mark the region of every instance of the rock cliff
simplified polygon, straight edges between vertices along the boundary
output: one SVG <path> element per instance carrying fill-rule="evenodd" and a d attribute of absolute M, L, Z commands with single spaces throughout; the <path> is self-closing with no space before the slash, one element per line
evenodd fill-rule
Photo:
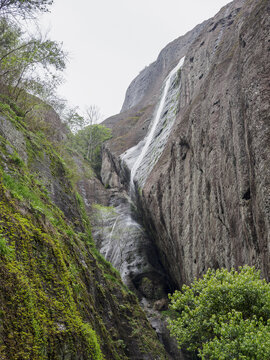
<path fill-rule="evenodd" d="M 128 189 L 134 160 L 140 152 L 152 127 L 168 74 L 180 59 L 185 56 L 178 80 L 171 84 L 170 88 L 177 86 L 177 95 L 173 102 L 167 97 L 158 125 L 141 165 L 148 168 L 149 158 L 160 144 L 159 139 L 168 122 L 174 115 L 173 124 L 164 146 L 146 177 L 140 182 L 140 168 L 134 178 L 137 208 L 142 221 L 158 250 L 158 256 L 173 285 L 178 288 L 184 283 L 188 283 L 205 272 L 208 268 L 229 267 L 249 264 L 261 269 L 264 277 L 269 278 L 270 210 L 270 187 L 269 180 L 270 148 L 269 93 L 270 8 L 269 1 L 263 0 L 250 1 L 236 0 L 220 10 L 217 15 L 168 45 L 160 54 L 157 61 L 142 71 L 129 87 L 121 113 L 106 120 L 105 124 L 112 128 L 113 137 L 106 145 L 103 151 L 102 180 L 107 186 Z M 172 106 L 174 110 L 173 115 L 169 111 Z M 125 155 L 133 152 L 131 158 Z"/>

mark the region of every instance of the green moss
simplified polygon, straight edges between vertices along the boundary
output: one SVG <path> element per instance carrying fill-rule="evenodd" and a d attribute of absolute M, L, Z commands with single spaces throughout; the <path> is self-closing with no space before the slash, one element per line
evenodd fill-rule
<path fill-rule="evenodd" d="M 17 116 L 22 117 L 24 116 L 24 113 L 18 106 L 15 102 L 15 101 L 11 99 L 11 98 L 6 95 L 2 94 L 0 94 L 0 101 L 5 104 L 9 105 L 10 108 Z"/>
<path fill-rule="evenodd" d="M 162 311 L 161 314 L 162 317 L 165 321 L 167 318 L 172 319 L 177 319 L 179 317 L 179 313 L 173 310 L 169 309 L 168 310 Z"/>
<path fill-rule="evenodd" d="M 31 207 L 31 209 L 41 213 L 45 215 L 49 220 L 53 222 L 57 222 L 54 216 L 53 212 L 49 206 L 46 206 L 46 198 L 45 194 L 43 194 L 32 184 L 30 179 L 26 177 L 22 178 L 23 177 L 13 177 L 3 172 L 3 183 L 6 187 L 11 193 L 13 197 L 23 202 L 27 205 Z"/>
<path fill-rule="evenodd" d="M 25 163 L 24 162 L 21 158 L 17 153 L 18 152 L 15 152 L 11 154 L 10 157 L 11 161 L 16 165 L 14 166 L 21 167 L 25 167 Z"/>
<path fill-rule="evenodd" d="M 0 114 L 4 115 L 4 116 L 12 122 L 16 127 L 20 129 L 24 127 L 23 120 L 22 122 L 22 117 L 17 115 L 14 110 L 13 110 L 9 104 L 2 102 L 0 102 Z"/>
<path fill-rule="evenodd" d="M 6 239 L 4 238 L 2 234 L 0 234 L 0 256 L 1 256 L 9 258 L 13 258 L 14 256 L 14 249 L 9 246 Z"/>
<path fill-rule="evenodd" d="M 78 205 L 81 211 L 82 218 L 85 226 L 89 225 L 89 219 L 85 209 L 84 202 L 80 194 L 76 191 L 75 194 Z"/>
<path fill-rule="evenodd" d="M 9 359 L 40 359 L 44 348 L 48 348 L 50 340 L 57 335 L 66 339 L 70 347 L 69 351 L 73 351 L 74 341 L 78 341 L 83 344 L 85 354 L 89 353 L 88 359 L 102 359 L 101 352 L 95 332 L 88 323 L 84 323 L 76 307 L 73 291 L 70 282 L 72 275 L 66 264 L 65 258 L 58 233 L 51 235 L 43 233 L 41 229 L 36 227 L 25 217 L 12 209 L 5 201 L 0 203 L 1 218 L 0 227 L 2 233 L 0 244 L 0 254 L 10 258 L 8 262 L 1 265 L 1 288 L 9 289 L 4 299 L 1 299 L 2 309 L 7 305 L 3 320 L 8 329 L 8 336 L 5 341 L 8 346 L 4 349 Z M 10 251 L 6 238 L 14 248 Z M 2 184 L 2 200 L 4 197 L 5 189 Z M 16 256 L 13 252 L 16 248 Z M 64 324 L 62 329 L 61 324 Z"/>

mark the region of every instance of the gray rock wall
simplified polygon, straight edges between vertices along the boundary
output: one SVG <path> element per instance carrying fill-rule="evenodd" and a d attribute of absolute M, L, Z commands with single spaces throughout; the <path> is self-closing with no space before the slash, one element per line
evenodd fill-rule
<path fill-rule="evenodd" d="M 182 44 L 183 36 L 171 43 L 161 53 L 157 61 L 141 72 L 129 87 L 121 114 L 109 122 L 115 136 L 106 146 L 107 159 L 116 159 L 120 153 L 142 140 L 144 126 L 150 123 L 151 116 L 149 108 L 143 116 L 138 118 L 134 127 L 124 126 L 132 116 L 132 105 L 137 109 L 156 103 L 165 78 L 180 57 L 185 55 L 186 59 L 181 74 L 181 92 L 179 100 L 179 112 L 173 130 L 161 157 L 148 177 L 143 188 L 138 202 L 144 218 L 144 224 L 155 239 L 164 266 L 177 287 L 204 273 L 208 267 L 228 267 L 249 264 L 261 268 L 264 276 L 269 279 L 270 209 L 270 176 L 269 67 L 269 1 L 263 0 L 252 1 L 236 0 L 226 6 L 213 18 L 203 24 L 190 38 L 190 42 Z M 113 168 L 119 182 L 123 181 L 121 161 L 115 160 Z M 110 167 L 107 163 L 104 173 L 109 179 Z M 130 132 L 137 142 L 129 140 Z M 121 128 L 120 138 L 115 129 Z M 129 111 L 127 120 L 124 111 Z"/>

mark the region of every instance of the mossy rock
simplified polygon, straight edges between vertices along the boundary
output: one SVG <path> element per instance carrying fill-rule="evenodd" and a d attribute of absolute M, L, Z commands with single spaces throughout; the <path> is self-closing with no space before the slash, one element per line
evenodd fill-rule
<path fill-rule="evenodd" d="M 28 162 L 23 161 L 15 144 L 3 132 L 0 138 L 0 319 L 0 358 L 4 360 L 78 359 L 82 360 L 117 359 L 165 359 L 166 355 L 154 332 L 140 307 L 137 299 L 122 283 L 119 274 L 97 251 L 92 239 L 90 221 L 85 212 L 83 200 L 76 192 L 66 165 L 50 141 L 39 134 L 32 134 L 24 123 L 20 120 L 17 127 L 27 144 Z M 37 178 L 33 164 L 38 161 L 46 167 L 48 157 L 50 173 L 62 194 L 67 193 L 65 206 L 73 208 L 72 212 L 64 211 L 58 207 L 57 198 L 50 193 L 49 183 Z M 5 119 L 15 126 L 15 112 L 7 105 L 5 111 L 10 114 Z"/>

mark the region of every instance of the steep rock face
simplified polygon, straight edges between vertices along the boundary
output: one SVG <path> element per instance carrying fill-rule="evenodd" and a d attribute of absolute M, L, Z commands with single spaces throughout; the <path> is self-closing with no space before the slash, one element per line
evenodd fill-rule
<path fill-rule="evenodd" d="M 185 99 L 180 95 L 182 109 L 170 140 L 164 153 L 148 180 L 143 192 L 143 207 L 157 239 L 169 272 L 178 286 L 200 275 L 209 267 L 228 267 L 249 264 L 262 269 L 263 276 L 269 279 L 269 267 L 270 221 L 269 200 L 270 193 L 269 176 L 270 150 L 269 99 L 269 2 L 265 1 L 247 2 L 237 1 L 223 10 L 221 19 L 216 19 L 204 29 L 188 53 L 186 65 L 183 69 Z"/>
<path fill-rule="evenodd" d="M 269 94 L 269 2 L 265 0 L 253 1 L 236 0 L 223 8 L 216 16 L 205 23 L 181 52 L 182 43 L 172 42 L 171 53 L 178 54 L 168 67 L 170 71 L 182 55 L 186 57 L 181 73 L 181 91 L 179 96 L 177 117 L 173 129 L 163 153 L 138 193 L 138 205 L 144 219 L 144 224 L 155 240 L 164 266 L 177 287 L 201 275 L 208 267 L 235 266 L 246 264 L 255 265 L 262 270 L 263 275 L 269 279 L 270 209 L 269 163 L 270 159 Z M 145 136 L 155 110 L 158 96 L 152 85 L 156 76 L 149 70 L 158 66 L 159 60 L 149 69 L 145 69 L 130 86 L 121 114 L 107 120 L 106 124 L 113 129 L 114 138 L 107 143 L 104 153 L 107 157 L 103 171 L 104 183 L 114 174 L 113 186 L 123 186 L 129 182 L 129 164 L 123 164 L 119 155 L 138 143 Z M 160 71 L 156 81 L 160 90 L 167 73 Z M 132 127 L 131 118 L 136 123 Z"/>

